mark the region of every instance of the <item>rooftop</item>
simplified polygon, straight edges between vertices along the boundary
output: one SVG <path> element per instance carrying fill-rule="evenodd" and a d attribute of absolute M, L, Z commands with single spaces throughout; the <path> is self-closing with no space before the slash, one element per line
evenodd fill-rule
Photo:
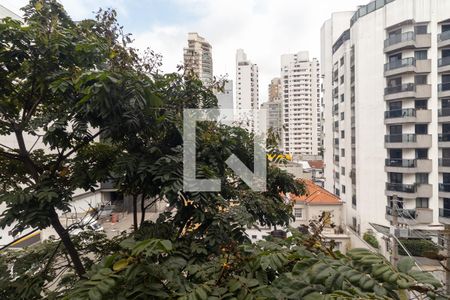
<path fill-rule="evenodd" d="M 342 205 L 342 202 L 339 197 L 329 192 L 323 188 L 317 185 L 310 180 L 302 180 L 306 186 L 307 193 L 305 195 L 297 196 L 291 194 L 290 199 L 296 202 L 302 202 L 308 205 Z"/>

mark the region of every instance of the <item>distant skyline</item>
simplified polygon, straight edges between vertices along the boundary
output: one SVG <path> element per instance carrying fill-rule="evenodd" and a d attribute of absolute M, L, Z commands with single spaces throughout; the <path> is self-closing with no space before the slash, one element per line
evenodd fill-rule
<path fill-rule="evenodd" d="M 125 31 L 133 34 L 134 46 L 143 50 L 148 47 L 163 55 L 163 71 L 175 71 L 177 65 L 183 63 L 183 49 L 187 44 L 187 32 L 197 32 L 211 43 L 215 76 L 228 74 L 228 79 L 235 80 L 235 53 L 238 48 L 244 49 L 250 60 L 259 65 L 260 91 L 260 103 L 267 101 L 267 89 L 271 79 L 280 75 L 280 55 L 288 53 L 295 53 L 299 51 L 309 51 L 311 58 L 316 57 L 320 59 L 320 29 L 324 21 L 330 17 L 332 12 L 354 10 L 359 6 L 371 2 L 367 0 L 215 0 L 60 0 L 74 20 L 89 18 L 100 8 L 111 7 L 117 9 L 119 21 L 124 27 Z M 25 0 L 0 0 L 1 4 L 22 16 L 20 8 L 29 2 Z"/>

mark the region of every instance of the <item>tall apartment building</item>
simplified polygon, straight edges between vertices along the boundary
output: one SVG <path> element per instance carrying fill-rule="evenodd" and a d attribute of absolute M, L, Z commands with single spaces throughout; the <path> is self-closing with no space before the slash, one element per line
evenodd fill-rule
<path fill-rule="evenodd" d="M 283 124 L 282 139 L 282 147 L 285 152 L 294 155 L 318 155 L 321 136 L 321 127 L 320 80 L 320 76 L 319 63 L 317 59 L 310 60 L 308 52 L 299 52 L 295 54 L 286 54 L 281 56 L 281 76 L 282 98 L 282 120 Z"/>
<path fill-rule="evenodd" d="M 281 88 L 281 82 L 280 78 L 273 78 L 270 83 L 268 89 L 268 102 L 262 103 L 261 108 L 267 110 L 267 129 L 271 128 L 273 132 L 277 135 L 281 143 L 282 121 L 282 110 L 281 95 L 282 97 Z"/>
<path fill-rule="evenodd" d="M 185 69 L 194 72 L 202 82 L 207 83 L 213 81 L 213 71 L 212 52 L 212 48 L 208 41 L 204 38 L 198 35 L 198 33 L 188 33 L 188 47 L 184 49 L 184 63 Z"/>
<path fill-rule="evenodd" d="M 442 223 L 450 225 L 450 0 L 377 0 L 360 7 L 356 12 L 337 13 L 324 23 L 321 31 L 322 51 L 322 65 L 324 93 L 325 166 L 326 188 L 335 192 L 346 204 L 346 222 L 361 234 L 371 227 L 369 223 L 389 225 L 392 220 L 394 206 L 393 199 L 398 198 L 399 223 L 410 228 L 432 230 L 440 227 Z"/>
<path fill-rule="evenodd" d="M 248 124 L 247 129 L 253 129 L 254 124 L 252 121 L 252 116 L 248 116 L 248 110 L 255 109 L 259 109 L 259 89 L 258 66 L 247 59 L 247 56 L 242 49 L 238 49 L 236 53 L 236 104 L 237 114 L 242 121 Z"/>

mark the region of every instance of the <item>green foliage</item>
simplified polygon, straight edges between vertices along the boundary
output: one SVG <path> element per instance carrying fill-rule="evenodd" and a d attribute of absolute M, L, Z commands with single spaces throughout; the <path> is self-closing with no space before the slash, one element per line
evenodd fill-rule
<path fill-rule="evenodd" d="M 438 253 L 439 249 L 437 245 L 436 245 L 431 241 L 420 239 L 400 239 L 400 241 L 412 256 L 418 256 L 423 257 L 430 256 L 430 254 L 434 254 L 435 255 Z M 399 246 L 399 254 L 402 255 L 407 255 L 402 247 Z"/>
<path fill-rule="evenodd" d="M 368 231 L 364 233 L 363 237 L 364 241 L 365 241 L 370 245 L 376 249 L 380 248 L 379 247 L 379 245 L 378 241 L 374 235 L 373 232 L 369 231 Z"/>

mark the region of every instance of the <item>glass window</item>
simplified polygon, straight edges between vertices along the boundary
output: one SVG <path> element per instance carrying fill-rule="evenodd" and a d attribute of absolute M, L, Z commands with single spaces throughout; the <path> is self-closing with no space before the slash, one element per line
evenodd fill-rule
<path fill-rule="evenodd" d="M 340 65 L 341 67 L 344 63 L 344 58 L 343 56 L 340 60 Z"/>
<path fill-rule="evenodd" d="M 340 120 L 344 120 L 345 114 L 344 116 L 344 112 L 341 112 L 340 119 Z"/>
<path fill-rule="evenodd" d="M 345 138 L 345 132 L 343 129 L 341 132 L 341 138 Z"/>
<path fill-rule="evenodd" d="M 341 149 L 341 157 L 345 157 L 345 149 Z"/>
<path fill-rule="evenodd" d="M 416 183 L 419 184 L 428 184 L 428 180 L 429 174 L 427 173 L 416 173 Z"/>
<path fill-rule="evenodd" d="M 416 198 L 416 208 L 428 208 L 429 206 L 429 199 L 427 198 Z"/>
<path fill-rule="evenodd" d="M 294 216 L 297 218 L 302 218 L 302 208 L 294 208 Z"/>
<path fill-rule="evenodd" d="M 428 134 L 428 124 L 416 124 L 415 127 L 415 133 L 420 135 L 421 134 Z"/>
<path fill-rule="evenodd" d="M 425 99 L 421 99 L 419 100 L 415 100 L 415 109 L 418 110 L 425 110 L 429 108 L 427 108 L 427 104 L 428 100 Z"/>
<path fill-rule="evenodd" d="M 401 173 L 388 173 L 389 179 L 390 179 L 390 183 L 401 183 L 399 184 L 403 183 L 403 174 Z"/>
<path fill-rule="evenodd" d="M 341 175 L 345 176 L 345 167 L 341 167 Z"/>
<path fill-rule="evenodd" d="M 342 103 L 343 101 L 344 103 L 345 98 L 344 94 L 341 94 L 340 98 Z"/>
<path fill-rule="evenodd" d="M 428 159 L 428 149 L 416 149 L 416 159 Z"/>
<path fill-rule="evenodd" d="M 419 85 L 422 84 L 427 84 L 427 75 L 416 75 L 415 78 L 415 84 Z"/>
<path fill-rule="evenodd" d="M 376 8 L 375 1 L 371 2 L 367 5 L 367 12 L 369 13 L 373 12 Z"/>
<path fill-rule="evenodd" d="M 342 188 L 342 193 L 345 194 L 346 190 L 346 188 L 343 184 L 341 188 Z"/>
<path fill-rule="evenodd" d="M 415 51 L 415 59 L 418 60 L 424 60 L 428 59 L 428 55 L 427 57 L 428 51 L 426 50 L 417 50 L 419 51 Z"/>
<path fill-rule="evenodd" d="M 416 25 L 414 28 L 415 33 L 418 34 L 427 34 L 428 32 L 427 33 L 428 25 L 426 24 L 422 24 L 420 25 Z"/>

